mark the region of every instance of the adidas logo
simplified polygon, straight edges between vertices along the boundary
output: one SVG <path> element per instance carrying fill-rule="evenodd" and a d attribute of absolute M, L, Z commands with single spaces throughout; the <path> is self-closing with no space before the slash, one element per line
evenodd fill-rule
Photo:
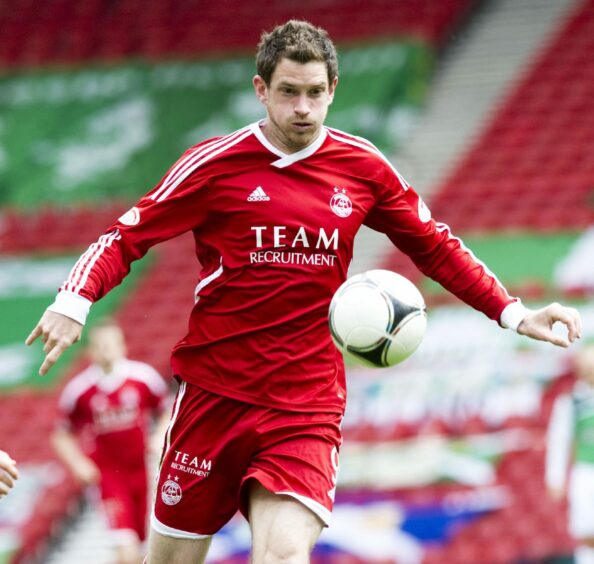
<path fill-rule="evenodd" d="M 270 201 L 270 197 L 265 193 L 261 186 L 259 186 L 248 196 L 247 201 Z"/>

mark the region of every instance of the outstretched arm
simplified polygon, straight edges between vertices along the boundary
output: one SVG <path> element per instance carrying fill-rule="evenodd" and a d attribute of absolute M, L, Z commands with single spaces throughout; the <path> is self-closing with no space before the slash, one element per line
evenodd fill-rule
<path fill-rule="evenodd" d="M 534 339 L 545 341 L 565 348 L 581 336 L 581 323 L 579 313 L 574 309 L 554 303 L 538 310 L 531 310 L 524 307 L 519 299 L 512 297 L 493 273 L 465 247 L 461 240 L 454 236 L 446 224 L 435 222 L 429 210 L 417 193 L 396 174 L 387 171 L 384 183 L 385 191 L 381 192 L 378 202 L 366 219 L 366 225 L 386 234 L 397 247 L 409 256 L 420 270 L 469 305 L 480 311 L 503 326 Z M 557 321 L 567 327 L 567 337 L 554 333 L 552 328 Z"/>
<path fill-rule="evenodd" d="M 25 342 L 30 345 L 40 336 L 45 344 L 44 349 L 46 356 L 39 373 L 44 376 L 67 348 L 79 340 L 91 305 L 120 283 L 128 273 L 132 262 L 143 257 L 152 246 L 198 227 L 206 218 L 208 211 L 208 190 L 205 189 L 213 174 L 209 160 L 221 151 L 214 151 L 206 156 L 202 154 L 200 147 L 194 147 L 186 152 L 182 158 L 172 167 L 157 186 L 117 220 L 96 242 L 92 243 L 75 264 L 55 300 L 45 313 Z"/>
<path fill-rule="evenodd" d="M 527 314 L 519 324 L 517 330 L 518 333 L 534 339 L 548 342 L 561 347 L 567 347 L 577 339 L 581 337 L 582 326 L 579 312 L 574 308 L 563 306 L 558 303 L 553 303 L 545 307 L 537 310 L 529 310 Z M 558 334 L 553 331 L 553 325 L 557 322 L 562 323 L 567 329 L 567 337 Z"/>

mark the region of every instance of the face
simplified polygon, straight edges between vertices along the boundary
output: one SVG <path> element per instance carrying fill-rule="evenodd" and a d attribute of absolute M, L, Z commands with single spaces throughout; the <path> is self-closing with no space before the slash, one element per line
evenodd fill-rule
<path fill-rule="evenodd" d="M 89 340 L 88 349 L 93 362 L 101 366 L 111 366 L 126 355 L 124 336 L 122 330 L 118 327 L 107 326 L 105 327 L 99 327 L 91 330 L 89 334 Z"/>
<path fill-rule="evenodd" d="M 253 80 L 257 96 L 266 108 L 267 116 L 263 131 L 269 141 L 276 147 L 287 153 L 296 152 L 306 147 L 317 138 L 326 117 L 329 106 L 332 102 L 337 82 L 335 78 L 330 85 L 325 63 L 317 61 L 308 62 L 304 64 L 283 58 L 278 63 L 272 75 L 269 86 L 258 74 Z"/>

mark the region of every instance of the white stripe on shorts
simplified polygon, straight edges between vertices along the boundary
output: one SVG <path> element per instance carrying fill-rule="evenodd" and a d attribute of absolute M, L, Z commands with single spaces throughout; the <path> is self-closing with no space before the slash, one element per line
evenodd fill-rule
<path fill-rule="evenodd" d="M 310 498 L 293 492 L 285 491 L 281 492 L 273 492 L 277 495 L 282 495 L 292 497 L 305 506 L 317 516 L 321 519 L 325 526 L 329 526 L 331 517 L 331 513 L 328 509 L 318 502 Z"/>
<path fill-rule="evenodd" d="M 180 385 L 176 399 L 172 416 L 167 429 L 166 436 L 165 453 L 168 452 L 171 445 L 171 432 L 178 415 L 182 399 L 185 393 L 186 389 L 186 382 L 182 381 Z"/>
<path fill-rule="evenodd" d="M 150 521 L 152 529 L 158 533 L 164 536 L 176 538 L 198 540 L 210 538 L 213 535 L 205 535 L 179 530 L 168 526 L 162 523 L 157 519 L 153 510 Z"/>

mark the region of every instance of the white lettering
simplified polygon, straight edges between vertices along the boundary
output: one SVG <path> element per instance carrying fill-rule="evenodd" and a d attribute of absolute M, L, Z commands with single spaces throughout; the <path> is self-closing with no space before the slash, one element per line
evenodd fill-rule
<path fill-rule="evenodd" d="M 209 470 L 198 469 L 181 464 L 174 462 L 171 463 L 171 468 L 176 470 L 195 475 L 195 476 L 207 478 L 210 474 L 210 460 L 208 466 Z"/>
<path fill-rule="evenodd" d="M 250 252 L 250 263 L 253 264 L 265 263 L 306 265 L 325 266 L 331 267 L 335 265 L 337 255 L 328 255 L 321 253 L 317 253 L 310 255 L 304 253 L 280 251 L 269 251 L 264 251 Z"/>
<path fill-rule="evenodd" d="M 212 461 L 208 459 L 201 459 L 197 456 L 192 457 L 187 453 L 176 450 L 174 460 L 171 464 L 172 468 L 195 474 L 201 476 L 208 476 L 212 468 Z"/>
<path fill-rule="evenodd" d="M 318 240 L 316 244 L 316 248 L 320 248 L 322 242 L 327 250 L 330 246 L 332 243 L 333 245 L 332 249 L 337 250 L 338 246 L 338 236 L 339 238 L 338 228 L 335 228 L 331 237 L 328 239 L 327 235 L 323 227 L 321 227 L 319 232 L 319 236 Z"/>
<path fill-rule="evenodd" d="M 337 250 L 339 243 L 339 229 L 335 228 L 330 237 L 323 227 L 320 227 L 315 249 L 323 248 Z M 288 246 L 285 242 L 288 236 L 286 232 L 287 226 L 276 225 L 272 226 L 273 232 L 272 244 L 274 248 L 282 248 Z M 310 248 L 310 244 L 305 227 L 300 226 L 292 240 L 291 245 L 292 249 L 299 246 L 306 248 Z M 252 226 L 251 230 L 255 232 L 255 244 L 256 248 L 262 248 L 264 245 L 264 233 L 268 228 L 265 226 Z"/>
<path fill-rule="evenodd" d="M 273 231 L 274 229 L 274 247 L 276 248 L 283 247 L 287 246 L 285 244 L 281 243 L 281 239 L 285 239 L 287 237 L 284 233 L 285 229 L 286 231 L 286 226 L 274 226 Z"/>
<path fill-rule="evenodd" d="M 309 241 L 308 241 L 305 229 L 302 225 L 298 231 L 293 241 L 291 246 L 294 247 L 299 243 L 304 247 L 309 247 Z"/>
<path fill-rule="evenodd" d="M 251 231 L 252 230 L 256 232 L 256 247 L 260 249 L 263 245 L 262 238 L 262 232 L 267 229 L 266 228 L 265 226 L 258 226 L 254 227 L 251 227 Z"/>

